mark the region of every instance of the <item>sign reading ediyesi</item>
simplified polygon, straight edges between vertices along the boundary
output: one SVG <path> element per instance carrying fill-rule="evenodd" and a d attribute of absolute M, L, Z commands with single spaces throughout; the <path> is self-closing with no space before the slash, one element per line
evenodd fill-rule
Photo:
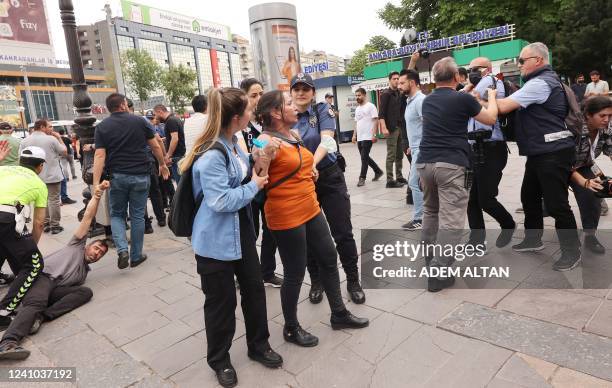
<path fill-rule="evenodd" d="M 329 64 L 328 62 L 324 62 L 322 63 L 318 63 L 310 65 L 305 66 L 304 69 L 304 73 L 310 73 L 323 72 L 329 70 Z"/>

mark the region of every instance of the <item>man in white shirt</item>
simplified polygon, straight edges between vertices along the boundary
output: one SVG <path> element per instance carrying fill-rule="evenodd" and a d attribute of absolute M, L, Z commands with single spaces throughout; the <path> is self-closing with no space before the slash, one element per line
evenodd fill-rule
<path fill-rule="evenodd" d="M 184 121 L 184 126 L 185 144 L 187 152 L 193 147 L 197 138 L 202 132 L 207 120 L 207 98 L 203 95 L 198 95 L 193 98 L 191 103 L 194 110 L 194 114 Z"/>
<path fill-rule="evenodd" d="M 375 162 L 369 155 L 373 143 L 377 141 L 376 137 L 378 126 L 378 112 L 375 106 L 366 100 L 366 91 L 362 88 L 358 88 L 355 93 L 356 99 L 359 105 L 355 111 L 355 115 L 356 127 L 351 141 L 358 144 L 358 148 L 361 156 L 361 170 L 357 187 L 365 186 L 365 179 L 369 165 L 374 171 L 374 176 L 373 181 L 378 181 L 383 174 L 383 172 Z"/>
<path fill-rule="evenodd" d="M 590 77 L 592 82 L 587 85 L 585 93 L 585 97 L 588 97 L 600 95 L 607 96 L 609 92 L 609 86 L 607 81 L 600 80 L 600 74 L 596 69 L 590 72 Z"/>

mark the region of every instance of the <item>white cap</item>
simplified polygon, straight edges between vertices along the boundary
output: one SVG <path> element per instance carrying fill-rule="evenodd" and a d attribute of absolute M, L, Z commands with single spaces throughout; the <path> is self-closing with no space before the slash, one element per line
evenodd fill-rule
<path fill-rule="evenodd" d="M 20 157 L 26 158 L 39 159 L 43 161 L 47 160 L 46 159 L 46 155 L 45 151 L 41 148 L 36 146 L 28 146 L 21 151 Z"/>

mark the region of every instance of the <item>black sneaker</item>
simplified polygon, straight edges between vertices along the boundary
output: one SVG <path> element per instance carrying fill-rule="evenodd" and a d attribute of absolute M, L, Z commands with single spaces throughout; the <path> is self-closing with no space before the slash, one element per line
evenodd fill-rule
<path fill-rule="evenodd" d="M 387 181 L 386 186 L 386 188 L 400 188 L 404 185 L 394 180 L 389 180 L 391 181 Z"/>
<path fill-rule="evenodd" d="M 15 276 L 11 274 L 7 274 L 0 272 L 0 286 L 7 286 L 11 284 L 15 278 Z"/>
<path fill-rule="evenodd" d="M 365 303 L 366 298 L 363 290 L 359 282 L 360 281 L 347 281 L 347 290 L 352 301 L 356 304 L 361 304 Z"/>
<path fill-rule="evenodd" d="M 516 225 L 514 228 L 510 229 L 502 229 L 496 241 L 496 247 L 498 248 L 502 248 L 508 245 L 511 241 L 513 236 L 516 229 Z"/>
<path fill-rule="evenodd" d="M 269 286 L 275 288 L 279 288 L 281 287 L 283 283 L 283 279 L 275 275 L 272 276 L 272 277 L 265 279 L 264 280 L 264 286 Z"/>
<path fill-rule="evenodd" d="M 313 347 L 318 345 L 318 337 L 311 334 L 303 329 L 299 325 L 295 327 L 285 327 L 283 330 L 283 334 L 285 341 L 295 344 L 302 347 Z"/>
<path fill-rule="evenodd" d="M 401 178 L 396 179 L 396 183 L 397 182 L 403 185 L 407 185 L 408 183 L 408 182 L 405 178 L 401 177 Z"/>
<path fill-rule="evenodd" d="M 372 181 L 377 181 L 385 174 L 383 173 L 385 172 L 381 171 L 377 173 L 375 173 L 374 179 L 373 177 Z"/>
<path fill-rule="evenodd" d="M 413 230 L 418 230 L 422 229 L 422 220 L 413 220 L 403 225 L 402 224 L 402 228 L 406 230 L 410 230 L 415 231 Z"/>
<path fill-rule="evenodd" d="M 5 360 L 23 360 L 29 357 L 30 353 L 31 352 L 19 346 L 16 342 L 11 341 L 9 342 L 5 342 L 0 345 L 0 359 Z"/>
<path fill-rule="evenodd" d="M 438 292 L 446 288 L 448 288 L 455 284 L 455 278 L 456 277 L 452 276 L 447 278 L 439 279 L 436 277 L 429 277 L 428 280 L 428 291 L 431 292 Z"/>
<path fill-rule="evenodd" d="M 51 230 L 51 226 L 47 225 L 46 224 L 43 228 L 43 232 L 45 233 L 49 233 Z"/>
<path fill-rule="evenodd" d="M 269 368 L 278 368 L 282 367 L 283 361 L 282 356 L 281 356 L 270 348 L 263 353 L 248 351 L 248 357 L 253 360 L 256 361 Z"/>
<path fill-rule="evenodd" d="M 238 384 L 238 380 L 236 372 L 233 366 L 229 365 L 229 367 L 215 371 L 218 382 L 222 387 L 227 388 L 233 388 Z"/>
<path fill-rule="evenodd" d="M 129 254 L 127 251 L 123 251 L 118 253 L 118 268 L 120 269 L 124 269 L 128 267 L 129 265 L 130 260 L 129 258 Z"/>
<path fill-rule="evenodd" d="M 309 299 L 311 303 L 316 304 L 320 303 L 322 301 L 323 297 L 323 293 L 324 291 L 322 285 L 319 283 L 313 283 L 311 286 L 309 293 Z"/>
<path fill-rule="evenodd" d="M 64 204 L 73 204 L 77 202 L 77 201 L 72 199 L 68 197 L 65 197 L 67 198 L 61 200 L 61 203 Z"/>
<path fill-rule="evenodd" d="M 561 258 L 555 262 L 552 266 L 553 270 L 562 272 L 569 271 L 575 268 L 580 264 L 581 260 L 581 253 L 579 249 L 577 250 L 563 250 L 562 253 Z"/>
<path fill-rule="evenodd" d="M 592 253 L 600 255 L 605 254 L 606 250 L 604 246 L 599 242 L 595 235 L 586 235 L 584 239 L 584 244 L 585 248 L 592 252 Z"/>
<path fill-rule="evenodd" d="M 146 254 L 141 254 L 141 259 L 137 261 L 131 261 L 129 266 L 133 268 L 138 266 L 141 264 L 145 261 L 146 261 L 148 257 L 147 256 Z"/>
<path fill-rule="evenodd" d="M 366 328 L 365 327 L 369 326 L 369 320 L 366 318 L 360 318 L 355 316 L 347 310 L 345 310 L 344 313 L 338 314 L 332 313 L 330 320 L 331 325 L 333 330 Z"/>
<path fill-rule="evenodd" d="M 512 250 L 519 252 L 532 252 L 539 251 L 545 248 L 545 247 L 541 240 L 533 241 L 535 240 L 528 240 L 526 239 L 524 240 L 518 244 L 512 246 Z"/>
<path fill-rule="evenodd" d="M 151 224 L 149 224 L 145 226 L 144 234 L 150 234 L 154 233 L 154 231 Z"/>
<path fill-rule="evenodd" d="M 64 231 L 64 228 L 61 226 L 54 226 L 56 227 L 51 227 L 51 234 L 54 234 L 52 235 L 58 234 Z"/>
<path fill-rule="evenodd" d="M 158 220 L 158 226 L 163 227 L 164 227 L 168 224 L 167 223 L 165 216 L 163 219 Z"/>
<path fill-rule="evenodd" d="M 359 180 L 357 184 L 357 187 L 361 187 L 365 185 L 365 178 L 359 178 Z"/>

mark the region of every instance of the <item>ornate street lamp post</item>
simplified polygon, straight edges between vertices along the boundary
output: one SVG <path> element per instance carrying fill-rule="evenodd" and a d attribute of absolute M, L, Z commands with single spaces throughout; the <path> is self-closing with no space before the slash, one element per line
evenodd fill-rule
<path fill-rule="evenodd" d="M 71 0 L 59 0 L 59 5 L 62 24 L 64 31 L 71 73 L 73 93 L 73 104 L 77 113 L 74 121 L 77 125 L 75 131 L 82 146 L 94 144 L 95 124 L 96 118 L 91 114 L 92 108 L 92 100 L 87 89 L 77 33 L 76 23 L 73 4 Z M 83 161 L 82 168 L 82 177 L 85 183 L 89 185 L 93 184 L 93 161 L 94 151 L 89 147 L 84 147 L 82 154 Z M 90 233 L 90 238 L 104 233 L 104 229 L 94 221 Z M 91 197 L 91 192 L 87 189 L 82 193 L 85 197 L 85 205 Z M 81 219 L 85 208 L 79 212 L 79 220 Z"/>

